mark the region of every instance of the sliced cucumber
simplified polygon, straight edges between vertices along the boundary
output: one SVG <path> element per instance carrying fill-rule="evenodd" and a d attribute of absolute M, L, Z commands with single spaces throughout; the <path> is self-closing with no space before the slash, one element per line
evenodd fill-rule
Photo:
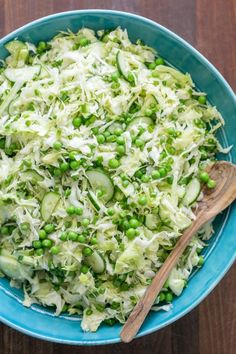
<path fill-rule="evenodd" d="M 103 259 L 97 251 L 94 251 L 92 255 L 88 257 L 86 257 L 86 261 L 88 265 L 92 268 L 94 272 L 100 274 L 104 272 L 105 268 L 105 263 Z"/>
<path fill-rule="evenodd" d="M 101 190 L 103 193 L 101 200 L 105 203 L 106 203 L 110 200 L 111 200 L 114 194 L 114 188 L 112 180 L 110 178 L 104 171 L 96 169 L 91 169 L 93 170 L 88 170 L 86 173 L 90 184 L 95 193 L 97 190 Z"/>
<path fill-rule="evenodd" d="M 178 229 L 183 230 L 187 228 L 191 225 L 192 222 L 190 218 L 185 215 L 184 213 L 180 212 L 176 214 L 176 225 L 180 228 Z"/>
<path fill-rule="evenodd" d="M 129 82 L 135 82 L 135 76 L 132 72 L 132 70 L 129 63 L 128 53 L 125 52 L 120 50 L 121 51 L 118 51 L 116 58 L 117 66 L 118 70 L 123 77 Z"/>
<path fill-rule="evenodd" d="M 129 123 L 126 129 L 127 131 L 131 131 L 134 127 L 143 127 L 145 129 L 149 126 L 153 124 L 153 120 L 149 117 L 136 117 Z"/>
<path fill-rule="evenodd" d="M 46 221 L 50 218 L 58 203 L 60 199 L 60 195 L 54 192 L 49 192 L 44 195 L 41 205 L 41 214 L 44 221 Z"/>
<path fill-rule="evenodd" d="M 7 276 L 13 279 L 18 280 L 23 280 L 28 277 L 27 276 L 31 277 L 33 272 L 32 269 L 29 268 L 22 265 L 17 261 L 15 257 L 11 256 L 6 256 L 0 255 L 0 270 Z"/>
<path fill-rule="evenodd" d="M 152 230 L 156 230 L 160 224 L 161 222 L 161 220 L 159 216 L 155 214 L 147 214 L 145 217 L 145 224 L 148 229 Z"/>
<path fill-rule="evenodd" d="M 21 81 L 22 82 L 26 82 L 32 79 L 33 79 L 34 76 L 39 75 L 41 68 L 41 66 L 39 65 L 35 65 L 33 66 L 27 66 L 23 68 L 8 68 L 4 71 L 4 75 L 5 75 L 7 79 L 13 82 Z"/>
<path fill-rule="evenodd" d="M 88 197 L 90 201 L 96 210 L 99 211 L 101 208 L 99 204 L 99 202 L 96 196 L 92 191 L 88 191 Z"/>
<path fill-rule="evenodd" d="M 27 45 L 21 41 L 17 40 L 12 40 L 14 41 L 8 42 L 5 46 L 5 47 L 11 55 L 12 54 L 13 54 L 17 52 L 22 49 L 27 49 Z"/>
<path fill-rule="evenodd" d="M 107 130 L 111 133 L 113 134 L 116 129 L 122 129 L 122 124 L 117 122 L 115 122 L 111 125 L 110 126 Z"/>
<path fill-rule="evenodd" d="M 147 96 L 142 106 L 141 112 L 142 111 L 145 115 L 145 111 L 148 109 L 151 109 L 157 106 L 158 103 L 156 99 L 153 95 L 152 96 L 151 94 Z"/>
<path fill-rule="evenodd" d="M 186 187 L 186 192 L 183 199 L 183 204 L 187 206 L 191 205 L 192 204 L 196 201 L 200 194 L 201 190 L 201 185 L 198 179 L 197 178 L 193 178 L 188 184 Z"/>
<path fill-rule="evenodd" d="M 5 47 L 9 52 L 11 54 L 7 59 L 7 63 L 14 67 L 18 67 L 19 68 L 23 67 L 28 57 L 29 53 L 29 52 L 28 48 L 26 44 L 18 40 L 14 40 L 6 44 Z"/>
<path fill-rule="evenodd" d="M 24 172 L 23 171 L 22 176 L 23 178 L 28 181 L 39 182 L 43 181 L 45 179 L 42 176 L 35 171 L 33 170 L 28 170 Z"/>

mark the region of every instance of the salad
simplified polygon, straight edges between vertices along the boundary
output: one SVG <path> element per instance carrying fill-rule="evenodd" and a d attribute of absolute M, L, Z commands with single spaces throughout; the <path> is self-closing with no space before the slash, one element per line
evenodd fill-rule
<path fill-rule="evenodd" d="M 184 74 L 169 65 L 151 48 L 138 41 L 134 45 L 129 39 L 126 31 L 119 28 L 112 31 L 95 31 L 85 28 L 76 33 L 62 32 L 47 43 L 39 42 L 37 46 L 17 40 L 11 41 L 6 45 L 9 55 L 0 65 L 0 276 L 9 276 L 11 287 L 23 287 L 25 307 L 35 303 L 54 308 L 56 316 L 62 313 L 82 315 L 82 328 L 86 331 L 96 331 L 102 322 L 112 326 L 117 321 L 124 323 L 130 313 L 175 245 L 183 230 L 190 226 L 195 217 L 193 209 L 202 197 L 201 184 L 205 183 L 210 188 L 215 188 L 215 183 L 204 170 L 208 165 L 214 163 L 216 151 L 226 152 L 215 137 L 215 131 L 225 123 L 218 111 L 208 103 L 205 93 L 196 90 L 189 74 Z M 166 282 L 154 305 L 152 310 L 169 310 L 174 297 L 181 294 L 194 267 L 202 267 L 204 260 L 201 252 L 212 233 L 212 226 L 209 222 L 196 234 Z"/>

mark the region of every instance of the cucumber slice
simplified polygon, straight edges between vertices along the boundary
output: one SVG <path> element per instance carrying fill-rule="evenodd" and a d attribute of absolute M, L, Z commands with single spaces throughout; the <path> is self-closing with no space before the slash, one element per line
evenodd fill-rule
<path fill-rule="evenodd" d="M 123 131 L 122 126 L 122 124 L 117 122 L 115 122 L 111 125 L 110 126 L 107 130 L 111 133 L 113 134 L 116 129 L 122 129 Z"/>
<path fill-rule="evenodd" d="M 201 185 L 198 179 L 197 178 L 193 178 L 186 187 L 186 191 L 185 195 L 183 199 L 183 204 L 187 206 L 191 205 L 192 204 L 196 201 L 200 194 L 201 190 Z"/>
<path fill-rule="evenodd" d="M 142 106 L 141 112 L 143 112 L 144 114 L 147 109 L 151 109 L 155 107 L 156 105 L 157 107 L 158 102 L 154 96 L 150 94 L 150 95 L 147 96 Z"/>
<path fill-rule="evenodd" d="M 101 208 L 99 204 L 99 202 L 97 198 L 93 192 L 92 191 L 88 191 L 88 197 L 90 201 L 96 210 L 99 211 Z"/>
<path fill-rule="evenodd" d="M 28 181 L 39 182 L 43 181 L 45 179 L 42 176 L 35 171 L 33 170 L 28 170 L 24 172 L 23 171 L 22 176 L 23 178 Z"/>
<path fill-rule="evenodd" d="M 158 227 L 158 226 L 161 222 L 161 220 L 159 216 L 155 214 L 147 214 L 145 217 L 145 225 L 148 229 L 152 230 L 156 230 Z"/>
<path fill-rule="evenodd" d="M 10 55 L 6 60 L 8 64 L 9 64 L 13 67 L 17 67 L 20 68 L 24 66 L 29 54 L 29 52 L 28 48 L 26 44 L 20 41 L 16 40 L 10 42 L 5 45 L 5 48 L 9 51 Z"/>
<path fill-rule="evenodd" d="M 6 256 L 0 255 L 0 269 L 4 274 L 10 278 L 17 280 L 21 280 L 21 281 L 27 278 L 27 277 L 31 277 L 33 273 L 32 269 L 29 268 L 22 265 L 12 256 Z"/>
<path fill-rule="evenodd" d="M 20 51 L 22 49 L 27 49 L 27 45 L 21 41 L 17 40 L 12 40 L 14 41 L 8 42 L 5 46 L 5 47 L 11 55 L 12 54 L 13 54 Z"/>
<path fill-rule="evenodd" d="M 106 203 L 110 200 L 111 200 L 114 194 L 114 188 L 113 183 L 109 176 L 104 172 L 100 170 L 96 169 L 91 169 L 93 170 L 88 170 L 86 173 L 90 184 L 92 188 L 95 192 L 99 189 L 103 192 L 101 199 L 104 203 Z"/>
<path fill-rule="evenodd" d="M 117 66 L 118 70 L 120 73 L 124 78 L 126 80 L 129 82 L 133 81 L 134 83 L 135 79 L 135 75 L 132 72 L 132 70 L 129 63 L 128 55 L 126 52 L 119 50 L 116 57 Z M 130 79 L 130 75 L 134 76 L 133 77 L 133 80 L 131 80 Z M 131 78 L 132 79 L 132 76 Z"/>
<path fill-rule="evenodd" d="M 128 124 L 126 130 L 130 132 L 135 127 L 143 127 L 145 129 L 150 125 L 154 124 L 153 123 L 153 120 L 149 117 L 136 117 Z"/>
<path fill-rule="evenodd" d="M 58 203 L 60 199 L 60 195 L 54 192 L 49 192 L 44 195 L 41 205 L 41 214 L 44 221 L 46 221 L 50 218 Z"/>
<path fill-rule="evenodd" d="M 103 259 L 97 251 L 94 251 L 92 255 L 88 257 L 86 257 L 86 261 L 88 265 L 92 268 L 94 272 L 100 274 L 104 272 L 105 268 L 105 263 Z"/>
<path fill-rule="evenodd" d="M 39 75 L 41 68 L 41 66 L 39 65 L 36 65 L 32 66 L 27 66 L 23 68 L 9 68 L 5 69 L 4 74 L 9 81 L 15 82 L 19 81 L 24 82 L 31 80 L 34 76 Z"/>

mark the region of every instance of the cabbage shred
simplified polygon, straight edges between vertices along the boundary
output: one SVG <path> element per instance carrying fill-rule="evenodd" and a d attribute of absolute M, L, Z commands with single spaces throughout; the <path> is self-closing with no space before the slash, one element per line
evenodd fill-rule
<path fill-rule="evenodd" d="M 85 331 L 96 331 L 102 321 L 112 325 L 116 320 L 123 323 L 180 237 L 184 228 L 188 227 L 194 218 L 192 208 L 203 195 L 198 195 L 191 205 L 184 205 L 183 200 L 188 185 L 205 167 L 213 162 L 217 151 L 222 149 L 215 136 L 215 132 L 224 122 L 218 111 L 206 102 L 205 95 L 196 90 L 190 76 L 182 73 L 167 65 L 154 50 L 138 42 L 132 45 L 126 31 L 119 28 L 110 32 L 101 31 L 97 32 L 84 28 L 75 33 L 64 31 L 47 43 L 40 42 L 37 48 L 27 42 L 28 56 L 17 62 L 9 56 L 0 69 L 0 201 L 1 217 L 0 242 L 1 256 L 16 261 L 19 267 L 24 267 L 20 277 L 12 275 L 12 285 L 24 287 L 26 306 L 37 303 L 47 306 L 54 306 L 57 315 L 65 311 L 83 316 L 82 327 Z M 194 267 L 201 266 L 204 258 L 200 254 L 205 244 L 204 239 L 211 237 L 212 229 L 210 223 L 195 236 L 172 272 L 155 304 L 160 309 L 168 309 L 173 297 L 181 294 Z M 109 192 L 113 197 L 105 201 L 105 186 L 96 189 L 86 173 L 90 170 L 100 171 L 110 182 Z M 59 198 L 57 204 L 42 206 L 45 195 L 50 192 Z M 21 70 L 22 75 L 13 82 L 8 79 L 7 70 Z M 34 77 L 28 75 L 31 66 L 36 68 Z M 10 104 L 5 108 L 4 103 L 11 97 Z M 0 265 L 1 274 L 9 275 Z M 17 90 L 11 91 L 17 82 Z M 41 216 L 49 213 L 47 218 Z"/>

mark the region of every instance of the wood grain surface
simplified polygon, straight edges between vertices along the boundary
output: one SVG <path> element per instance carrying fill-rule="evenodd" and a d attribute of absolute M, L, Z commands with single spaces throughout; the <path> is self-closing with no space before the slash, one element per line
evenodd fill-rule
<path fill-rule="evenodd" d="M 236 89 L 236 0 L 86 0 L 0 0 L 0 37 L 28 22 L 43 16 L 62 11 L 78 9 L 99 8 L 128 11 L 148 17 L 171 29 L 191 43 L 199 50 L 215 65 L 228 81 L 235 91 Z M 0 324 L 0 354 L 118 354 L 122 353 L 127 354 L 227 354 L 236 354 L 236 266 L 235 264 L 214 291 L 195 309 L 188 315 L 171 325 L 151 335 L 136 340 L 129 344 L 120 344 L 96 347 L 75 347 L 49 343 L 28 337 Z"/>

